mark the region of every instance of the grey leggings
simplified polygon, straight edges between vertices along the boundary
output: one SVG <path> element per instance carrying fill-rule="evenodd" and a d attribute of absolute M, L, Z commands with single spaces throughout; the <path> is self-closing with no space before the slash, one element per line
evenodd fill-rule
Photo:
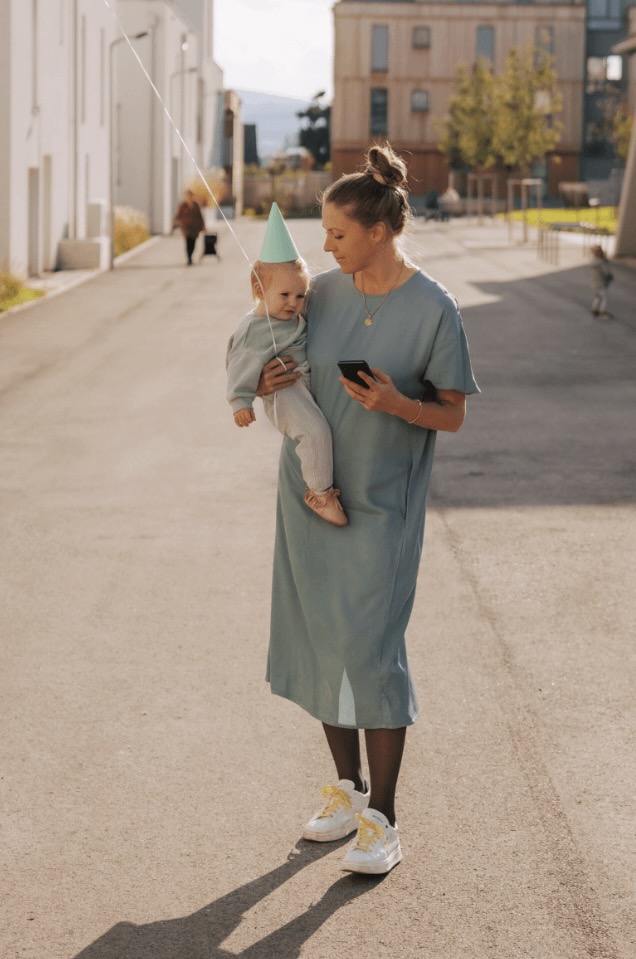
<path fill-rule="evenodd" d="M 323 414 L 317 405 L 309 389 L 309 374 L 304 374 L 301 378 L 291 386 L 263 397 L 263 402 L 265 413 L 276 428 L 285 436 L 298 441 L 296 451 L 301 462 L 301 470 L 306 486 L 313 491 L 321 491 L 333 486 L 333 451 L 331 430 Z"/>

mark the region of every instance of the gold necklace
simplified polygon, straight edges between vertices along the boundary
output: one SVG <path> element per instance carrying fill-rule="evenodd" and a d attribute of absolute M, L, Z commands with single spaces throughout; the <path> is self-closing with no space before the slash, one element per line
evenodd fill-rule
<path fill-rule="evenodd" d="M 366 313 L 367 314 L 363 324 L 368 327 L 372 325 L 374 317 L 382 307 L 389 296 L 393 292 L 396 287 L 405 264 L 403 258 L 400 262 L 398 273 L 393 284 L 389 290 L 384 296 L 379 305 L 372 312 L 369 309 L 366 298 L 365 293 L 361 286 L 359 291 L 362 296 Z M 354 276 L 354 287 L 355 285 L 355 274 Z"/>

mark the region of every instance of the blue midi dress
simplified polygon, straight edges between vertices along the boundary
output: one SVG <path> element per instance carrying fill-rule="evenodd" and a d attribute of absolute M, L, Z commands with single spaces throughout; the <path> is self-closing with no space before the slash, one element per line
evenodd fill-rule
<path fill-rule="evenodd" d="M 289 699 L 326 724 L 355 728 L 398 728 L 415 722 L 418 710 L 406 655 L 405 634 L 413 604 L 423 541 L 426 498 L 437 435 L 390 414 L 367 411 L 346 394 L 339 380 L 338 360 L 364 360 L 391 376 L 398 390 L 411 398 L 419 398 L 423 373 L 438 389 L 479 392 L 472 373 L 466 340 L 456 302 L 445 289 L 420 270 L 389 295 L 368 327 L 362 298 L 351 277 L 337 269 L 315 277 L 307 309 L 308 351 L 313 393 L 333 431 L 334 481 L 349 519 L 348 527 L 334 528 L 309 510 L 303 500 L 304 486 L 294 440 L 285 440 L 281 452 L 267 679 L 273 693 Z M 366 296 L 371 313 L 383 297 Z"/>

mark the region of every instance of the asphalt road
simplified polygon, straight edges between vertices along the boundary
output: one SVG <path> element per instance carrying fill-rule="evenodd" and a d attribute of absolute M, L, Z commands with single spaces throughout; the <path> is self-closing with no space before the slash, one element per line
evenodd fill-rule
<path fill-rule="evenodd" d="M 507 244 L 504 228 L 457 223 L 417 225 L 409 245 L 424 267 L 459 296 L 481 391 L 460 434 L 440 437 L 429 505 L 425 551 L 409 642 L 422 716 L 409 733 L 399 797 L 399 817 L 405 860 L 386 879 L 368 880 L 339 872 L 342 844 L 319 846 L 298 838 L 332 772 L 319 725 L 294 706 L 270 695 L 264 677 L 279 437 L 261 413 L 250 430 L 236 430 L 223 396 L 226 339 L 248 305 L 248 266 L 225 225 L 220 231 L 221 258 L 184 268 L 180 238 L 163 239 L 111 273 L 0 319 L 0 693 L 1 699 L 2 959 L 321 959 L 632 959 L 636 954 L 634 557 L 636 473 L 634 441 L 636 274 L 619 267 L 610 298 L 617 319 L 600 323 L 589 314 L 588 278 L 580 248 L 564 246 L 559 268 L 540 262 L 533 249 Z M 318 222 L 295 221 L 291 229 L 315 270 L 327 265 Z M 233 226 L 251 257 L 258 254 L 264 224 L 238 220 Z"/>

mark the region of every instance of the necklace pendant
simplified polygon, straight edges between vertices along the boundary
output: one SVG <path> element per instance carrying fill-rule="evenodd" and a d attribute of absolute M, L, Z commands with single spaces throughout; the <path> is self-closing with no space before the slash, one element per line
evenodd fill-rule
<path fill-rule="evenodd" d="M 372 325 L 373 321 L 371 315 L 367 315 L 367 316 L 364 321 L 364 325 L 368 327 Z"/>

